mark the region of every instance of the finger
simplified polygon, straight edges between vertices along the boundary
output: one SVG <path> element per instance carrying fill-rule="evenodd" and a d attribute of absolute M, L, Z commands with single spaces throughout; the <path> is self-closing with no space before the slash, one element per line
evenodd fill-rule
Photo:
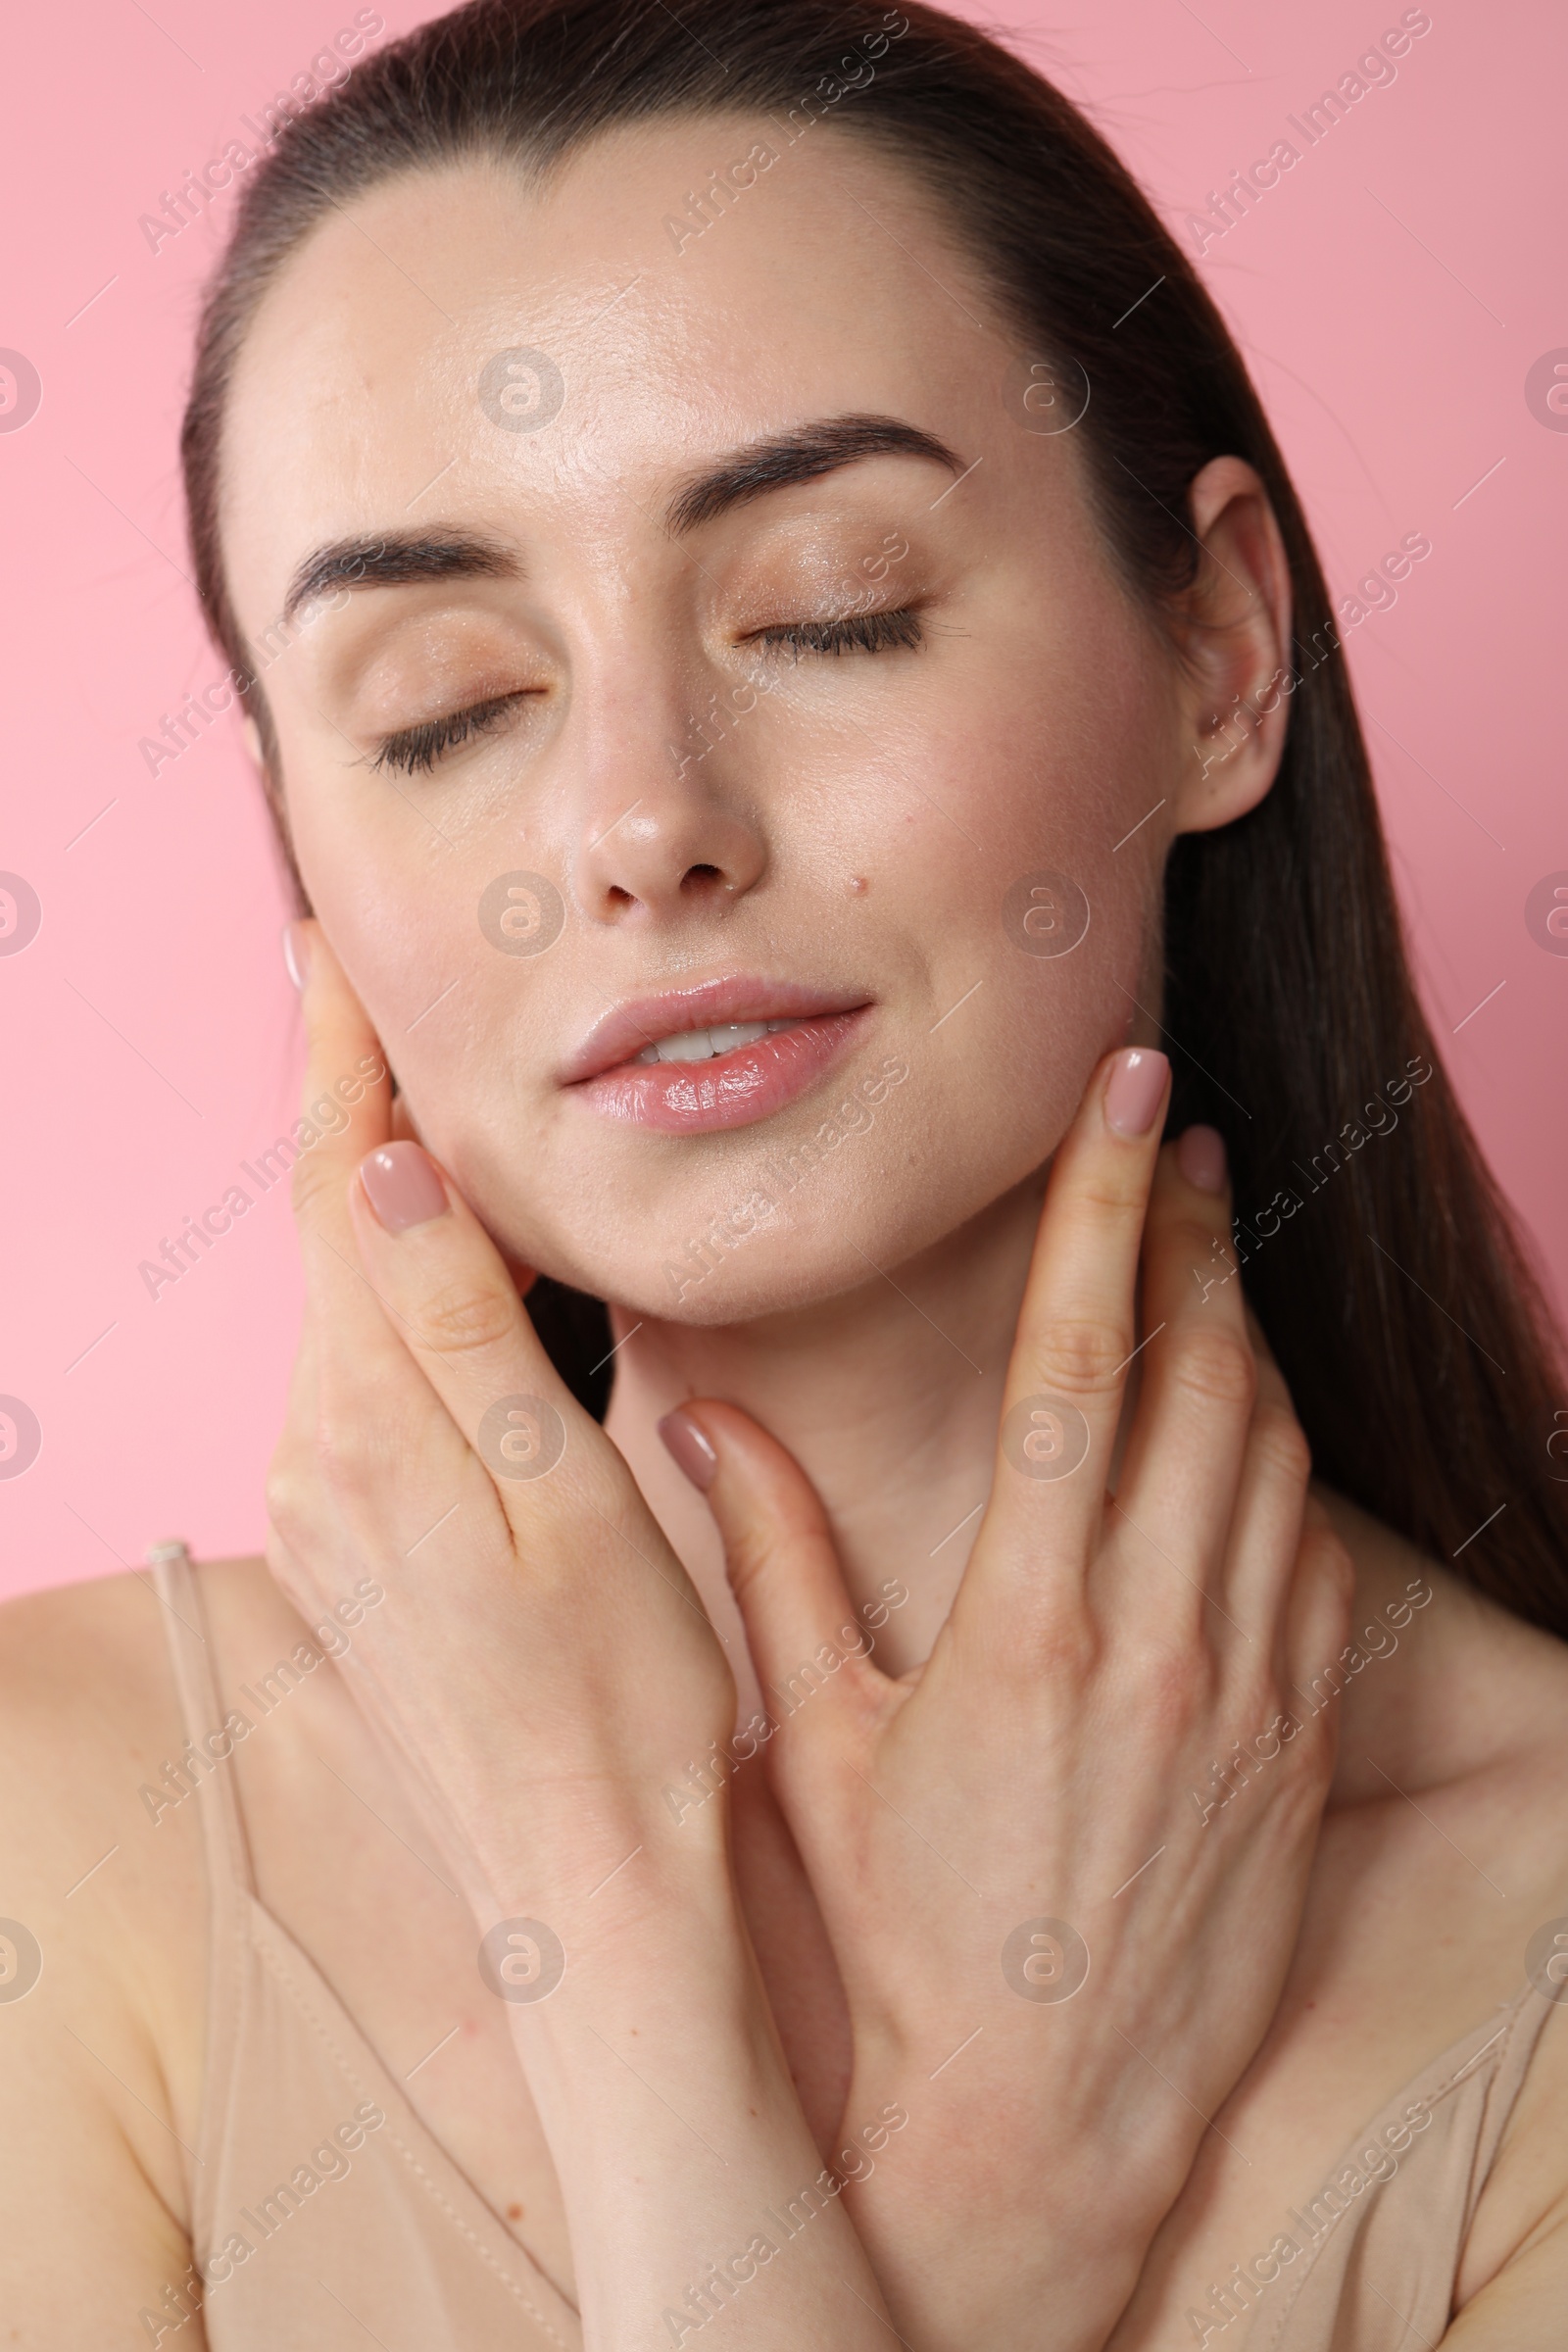
<path fill-rule="evenodd" d="M 597 1471 L 618 1458 L 602 1440 L 598 1448 L 582 1444 L 594 1426 L 563 1382 L 540 1342 L 500 1253 L 455 1186 L 420 1145 L 409 1140 L 390 1142 L 364 1157 L 346 1201 L 360 1258 L 374 1294 L 383 1302 L 396 1337 L 492 1479 L 514 1533 L 537 1525 L 540 1499 L 570 1488 L 573 1509 L 604 1487 L 595 1507 L 612 1512 L 621 1498 Z M 560 1485 L 553 1480 L 574 1436 L 578 1460 Z"/>
<path fill-rule="evenodd" d="M 1320 1718 L 1331 1732 L 1337 1729 L 1339 1711 L 1331 1702 L 1348 1680 L 1341 1662 L 1349 1628 L 1356 1581 L 1352 1555 L 1339 1536 L 1322 1504 L 1309 1493 L 1303 1510 L 1303 1522 L 1286 1608 L 1284 1672 L 1287 1693 L 1298 1719 L 1307 1722 Z"/>
<path fill-rule="evenodd" d="M 386 1348 L 383 1316 L 361 1269 L 346 1206 L 347 1192 L 361 1157 L 391 1135 L 391 1083 L 376 1036 L 318 922 L 301 921 L 292 926 L 293 956 L 303 969 L 302 1005 L 307 1037 L 307 1060 L 291 1183 L 311 1307 L 349 1348 Z"/>
<path fill-rule="evenodd" d="M 1093 1076 L 1078 1113 L 1054 1154 L 1005 1385 L 992 1497 L 954 1609 L 956 1624 L 996 1594 L 1015 1593 L 1021 1561 L 1034 1578 L 1049 1570 L 1054 1584 L 1082 1575 L 1101 1518 L 1128 1365 L 1133 1355 L 1136 1278 L 1143 1226 L 1169 1084 L 1169 1064 L 1162 1053 L 1130 1048 L 1105 1058 Z"/>
<path fill-rule="evenodd" d="M 726 1572 L 743 1618 L 748 1643 L 771 1713 L 785 1726 L 815 1691 L 832 1691 L 839 1703 L 863 1700 L 884 1679 L 867 1661 L 873 1637 L 857 1619 L 823 1506 L 814 1489 L 792 1455 L 751 1418 L 732 1405 L 706 1399 L 679 1407 L 660 1424 L 661 1435 L 679 1467 L 704 1492 L 724 1544 Z M 824 1722 L 834 1702 L 831 1698 L 813 1716 Z"/>
<path fill-rule="evenodd" d="M 1219 1591 L 1251 1425 L 1258 1378 L 1230 1234 L 1230 1198 L 1222 1138 L 1212 1128 L 1196 1127 L 1160 1151 L 1151 1198 L 1144 1242 L 1142 1381 L 1113 1515 L 1118 1540 L 1114 1549 L 1136 1581 L 1141 1606 L 1155 1611 L 1168 1626 L 1222 1639 L 1234 1622 Z M 1294 1527 L 1283 1550 L 1282 1583 L 1296 1548 Z"/>
<path fill-rule="evenodd" d="M 391 1103 L 388 1140 L 423 1142 L 413 1116 L 407 1096 L 399 1092 Z M 506 1244 L 493 1236 L 508 1273 L 520 1297 L 526 1298 L 539 1279 L 538 1270 L 516 1256 Z"/>
<path fill-rule="evenodd" d="M 1282 1664 L 1288 1640 L 1284 1619 L 1296 1572 L 1305 1514 L 1318 1517 L 1322 1507 L 1309 1501 L 1310 1448 L 1296 1414 L 1286 1383 L 1257 1319 L 1249 1306 L 1245 1319 L 1256 1368 L 1257 1387 L 1228 1542 L 1221 1585 L 1228 1609 L 1258 1641 L 1270 1642 Z"/>

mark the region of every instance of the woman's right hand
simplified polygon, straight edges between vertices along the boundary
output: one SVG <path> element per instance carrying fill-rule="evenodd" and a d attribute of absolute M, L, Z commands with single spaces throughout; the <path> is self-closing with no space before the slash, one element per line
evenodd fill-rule
<path fill-rule="evenodd" d="M 1214 2115 L 1258 2046 L 1275 2009 L 1296 1938 L 1334 1755 L 1333 1710 L 1314 1716 L 1297 1692 L 1344 1642 L 1351 1564 L 1307 1489 L 1310 1455 L 1278 1372 L 1233 1280 L 1222 1147 L 1206 1129 L 1161 1151 L 1163 1056 L 1120 1054 L 1101 1065 L 1054 1158 L 1011 1359 L 991 1497 L 952 1612 L 924 1667 L 890 1680 L 864 1649 L 819 1500 L 791 1456 L 736 1407 L 705 1400 L 683 1408 L 718 1456 L 710 1494 L 762 1685 L 801 1691 L 767 1745 L 770 1773 L 823 1912 L 849 1997 L 856 2051 L 839 2169 L 864 2176 L 846 2198 L 902 2331 L 924 2352 L 1036 2347 L 1047 2309 L 1053 2352 L 1103 2344 Z M 1126 1383 L 1136 1357 L 1142 1383 L 1115 1495 L 1108 1492 Z M 896 2141 L 859 2128 L 892 2105 L 908 2116 Z M 1141 1251 L 1143 1343 L 1134 1327 Z"/>
<path fill-rule="evenodd" d="M 530 1324 L 514 1275 L 453 1183 L 416 1142 L 394 1133 L 376 1036 L 318 925 L 304 997 L 311 1056 L 305 1106 L 322 1132 L 294 1168 L 294 1194 L 307 1271 L 307 1329 L 269 1492 L 269 1566 L 309 1625 L 319 1624 L 369 1571 L 382 1594 L 341 1665 L 344 1685 L 416 1793 L 475 1915 L 476 1976 L 502 2003 L 562 2186 L 588 2346 L 638 2352 L 671 2340 L 662 2305 L 690 2332 L 721 2290 L 732 2352 L 773 2352 L 785 2342 L 862 2352 L 887 2333 L 875 2280 L 840 2204 L 826 2205 L 801 2244 L 757 2251 L 766 2221 L 821 2170 L 766 2003 L 729 1869 L 722 1809 L 683 1839 L 659 1794 L 690 1757 L 733 1729 L 734 1681 L 704 1610 L 614 1446 L 564 1387 Z"/>
<path fill-rule="evenodd" d="M 614 1446 L 555 1372 L 521 1300 L 531 1274 L 508 1264 L 461 1194 L 397 1115 L 378 1040 L 318 924 L 295 927 L 311 962 L 303 993 L 310 1055 L 303 1106 L 318 1135 L 295 1160 L 291 1183 L 306 1278 L 305 1320 L 286 1416 L 269 1476 L 269 1567 L 307 1623 L 321 1624 L 368 1572 L 385 1592 L 345 1662 L 344 1681 L 410 1783 L 469 1899 L 507 1901 L 521 1884 L 610 1871 L 659 1820 L 644 1791 L 733 1723 L 734 1680 L 701 1603 Z"/>

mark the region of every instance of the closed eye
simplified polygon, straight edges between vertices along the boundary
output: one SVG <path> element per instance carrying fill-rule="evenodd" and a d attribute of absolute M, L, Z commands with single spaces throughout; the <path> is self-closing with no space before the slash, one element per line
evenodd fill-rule
<path fill-rule="evenodd" d="M 924 642 L 924 630 L 913 607 L 897 610 L 787 623 L 757 632 L 747 641 L 793 654 L 797 660 L 808 654 L 879 653 L 896 649 L 914 650 Z M 410 773 L 429 773 L 440 759 L 466 741 L 494 730 L 530 690 L 520 690 L 481 702 L 383 738 L 370 764 L 372 771 L 396 767 Z"/>
<path fill-rule="evenodd" d="M 924 632 L 917 612 L 913 607 L 844 616 L 826 620 L 804 620 L 757 631 L 750 642 L 794 653 L 797 660 L 807 653 L 839 655 L 853 650 L 876 654 L 897 648 L 915 649 L 924 642 Z"/>
<path fill-rule="evenodd" d="M 410 773 L 430 772 L 437 760 L 466 740 L 493 730 L 531 690 L 521 690 L 486 700 L 383 738 L 370 764 L 372 771 L 395 767 Z"/>

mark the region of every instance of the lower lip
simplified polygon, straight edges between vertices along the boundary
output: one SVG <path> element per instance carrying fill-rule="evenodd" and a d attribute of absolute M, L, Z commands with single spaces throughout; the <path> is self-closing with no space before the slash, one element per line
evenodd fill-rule
<path fill-rule="evenodd" d="M 851 1011 L 806 1017 L 746 1047 L 695 1063 L 623 1063 L 568 1090 L 602 1114 L 667 1134 L 710 1132 L 745 1126 L 765 1119 L 802 1097 L 816 1084 L 858 1035 L 872 1007 L 863 1005 Z"/>

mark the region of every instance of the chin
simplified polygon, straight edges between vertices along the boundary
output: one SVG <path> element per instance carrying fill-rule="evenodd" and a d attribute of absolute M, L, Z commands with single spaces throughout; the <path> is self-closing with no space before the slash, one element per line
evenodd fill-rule
<path fill-rule="evenodd" d="M 631 1317 L 699 1328 L 738 1325 L 813 1308 L 862 1288 L 870 1279 L 903 1266 L 973 1224 L 1038 1167 L 1044 1149 L 1036 1138 L 1018 1139 L 1009 1165 L 957 1167 L 916 1151 L 883 1153 L 876 1161 L 791 1198 L 777 1186 L 768 1192 L 750 1174 L 737 1185 L 695 1189 L 643 1213 L 596 1218 L 592 1236 L 562 1221 L 524 1256 L 542 1272 L 612 1303 Z"/>

